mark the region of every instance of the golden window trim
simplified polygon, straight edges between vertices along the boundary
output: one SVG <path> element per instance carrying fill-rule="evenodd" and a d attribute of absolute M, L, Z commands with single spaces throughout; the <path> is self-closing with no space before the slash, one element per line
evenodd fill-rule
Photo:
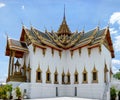
<path fill-rule="evenodd" d="M 85 66 L 84 69 L 82 73 L 87 73 Z"/>
<path fill-rule="evenodd" d="M 104 72 L 108 72 L 107 64 L 105 62 Z"/>
<path fill-rule="evenodd" d="M 101 53 L 101 45 L 99 45 L 99 53 Z"/>
<path fill-rule="evenodd" d="M 95 65 L 92 71 L 92 83 L 98 83 L 98 70 L 97 72 Z M 93 80 L 93 73 L 96 73 L 96 80 Z"/>
<path fill-rule="evenodd" d="M 98 83 L 98 80 L 92 80 L 92 83 Z"/>
<path fill-rule="evenodd" d="M 37 72 L 42 72 L 42 71 L 40 67 L 40 65 L 38 65 L 38 67 L 36 71 Z"/>
<path fill-rule="evenodd" d="M 70 79 L 71 76 L 70 71 L 69 73 L 69 69 L 66 76 L 67 76 L 67 83 L 65 84 L 71 84 L 71 77 Z M 70 78 L 68 82 L 68 76 Z"/>
<path fill-rule="evenodd" d="M 29 72 L 31 72 L 32 69 L 30 67 L 30 58 L 29 61 L 28 66 L 26 70 Z"/>
<path fill-rule="evenodd" d="M 51 80 L 49 81 L 46 80 L 46 83 L 51 83 Z"/>
<path fill-rule="evenodd" d="M 52 56 L 54 56 L 54 49 L 52 47 L 51 50 Z"/>
<path fill-rule="evenodd" d="M 79 80 L 78 77 L 79 79 L 78 74 L 77 70 L 75 70 L 74 77 L 74 84 L 79 84 Z M 77 76 L 77 81 L 76 81 L 75 77 L 76 79 L 76 74 Z"/>
<path fill-rule="evenodd" d="M 71 59 L 73 56 L 73 52 L 75 51 L 71 50 L 70 51 L 71 55 Z"/>
<path fill-rule="evenodd" d="M 83 82 L 81 83 L 88 83 L 88 80 L 87 73 L 83 73 L 83 75 L 86 74 L 86 81 L 84 81 L 84 75 L 83 78 Z"/>
<path fill-rule="evenodd" d="M 59 84 L 59 82 L 58 81 L 54 81 L 54 84 Z"/>
<path fill-rule="evenodd" d="M 58 73 L 56 68 L 54 75 L 54 84 L 58 84 Z M 57 75 L 57 82 L 55 79 L 55 75 Z"/>
<path fill-rule="evenodd" d="M 79 48 L 79 55 L 81 55 L 81 48 Z"/>
<path fill-rule="evenodd" d="M 49 67 L 48 65 L 48 68 L 46 72 L 46 73 L 50 73 L 51 74 Z"/>
<path fill-rule="evenodd" d="M 91 48 L 88 48 L 88 54 L 90 57 L 91 52 Z"/>
<path fill-rule="evenodd" d="M 84 81 L 81 83 L 86 84 L 88 83 L 88 81 Z"/>
<path fill-rule="evenodd" d="M 64 70 L 63 69 L 62 75 L 66 76 L 65 75 Z"/>
<path fill-rule="evenodd" d="M 71 84 L 71 82 L 67 82 L 66 84 Z"/>
<path fill-rule="evenodd" d="M 24 60 L 23 69 L 26 70 L 26 63 L 24 58 Z"/>
<path fill-rule="evenodd" d="M 46 53 L 46 48 L 43 48 L 42 51 L 44 57 Z"/>
<path fill-rule="evenodd" d="M 62 78 L 64 77 L 64 83 L 63 81 L 62 79 L 62 83 L 63 84 L 65 84 L 65 76 L 64 69 L 62 73 Z"/>
<path fill-rule="evenodd" d="M 62 51 L 59 51 L 59 56 L 61 59 L 62 55 Z"/>
<path fill-rule="evenodd" d="M 84 69 L 82 73 L 83 79 L 82 83 L 88 83 L 88 77 L 87 72 L 85 66 Z M 86 81 L 84 81 L 84 74 L 86 74 Z"/>
<path fill-rule="evenodd" d="M 107 71 L 108 72 L 107 64 L 105 62 L 104 73 L 104 80 L 105 84 L 107 82 L 106 75 Z"/>
<path fill-rule="evenodd" d="M 67 76 L 71 75 L 70 74 L 69 70 L 68 69 Z"/>
<path fill-rule="evenodd" d="M 74 84 L 79 84 L 79 82 L 74 82 Z"/>
<path fill-rule="evenodd" d="M 36 80 L 37 83 L 42 83 L 42 80 Z"/>
<path fill-rule="evenodd" d="M 38 67 L 36 71 L 36 82 L 37 82 L 41 83 L 42 81 L 42 71 L 40 67 L 40 65 L 38 65 Z M 38 73 L 40 72 L 40 75 L 41 79 L 39 81 L 38 77 Z"/>
<path fill-rule="evenodd" d="M 51 73 L 48 65 L 48 68 L 46 72 L 46 83 L 51 83 Z M 48 73 L 49 75 L 49 80 L 47 79 L 48 77 Z"/>

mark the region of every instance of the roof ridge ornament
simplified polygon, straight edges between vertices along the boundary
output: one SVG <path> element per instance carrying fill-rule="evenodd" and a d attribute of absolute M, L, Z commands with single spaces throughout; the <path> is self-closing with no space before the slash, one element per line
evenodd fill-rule
<path fill-rule="evenodd" d="M 64 6 L 64 11 L 63 20 L 58 30 L 58 35 L 65 35 L 63 34 L 67 35 L 71 35 L 71 32 L 68 26 L 66 21 L 65 10 L 65 4 Z"/>
<path fill-rule="evenodd" d="M 110 25 L 110 21 L 108 21 L 107 29 L 109 29 Z"/>
<path fill-rule="evenodd" d="M 63 20 L 65 20 L 66 19 L 65 14 L 65 3 L 64 6 L 64 13 Z"/>
<path fill-rule="evenodd" d="M 47 29 L 44 25 L 45 33 L 48 33 Z"/>

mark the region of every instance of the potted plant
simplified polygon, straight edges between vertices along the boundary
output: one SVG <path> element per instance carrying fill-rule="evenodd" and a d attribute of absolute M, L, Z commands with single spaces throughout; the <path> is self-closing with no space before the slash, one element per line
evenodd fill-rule
<path fill-rule="evenodd" d="M 110 90 L 110 94 L 111 100 L 115 100 L 116 98 L 116 91 L 115 87 L 111 87 Z"/>
<path fill-rule="evenodd" d="M 19 87 L 17 87 L 15 88 L 16 96 L 17 97 L 19 98 L 16 100 L 21 100 L 21 95 L 22 95 L 21 91 Z"/>

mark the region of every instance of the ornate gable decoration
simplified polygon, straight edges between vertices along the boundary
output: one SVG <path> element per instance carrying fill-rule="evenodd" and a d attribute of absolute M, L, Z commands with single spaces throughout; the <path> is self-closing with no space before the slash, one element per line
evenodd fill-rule
<path fill-rule="evenodd" d="M 68 26 L 66 20 L 64 15 L 64 17 L 62 23 L 60 26 L 60 28 L 59 28 L 57 33 L 59 34 L 57 35 L 71 35 L 71 32 Z"/>

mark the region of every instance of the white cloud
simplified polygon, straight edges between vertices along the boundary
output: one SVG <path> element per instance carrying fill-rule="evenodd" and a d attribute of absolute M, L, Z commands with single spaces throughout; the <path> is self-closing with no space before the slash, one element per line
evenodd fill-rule
<path fill-rule="evenodd" d="M 112 72 L 115 73 L 119 71 L 114 65 L 112 68 Z"/>
<path fill-rule="evenodd" d="M 111 34 L 115 34 L 119 31 L 115 30 L 115 28 L 110 28 L 110 32 Z"/>
<path fill-rule="evenodd" d="M 116 51 L 120 51 L 120 35 L 119 35 L 115 37 L 114 47 Z"/>
<path fill-rule="evenodd" d="M 113 59 L 112 62 L 112 69 L 113 73 L 115 73 L 119 71 L 119 68 L 118 68 L 120 65 L 120 60 L 116 59 Z"/>
<path fill-rule="evenodd" d="M 24 4 L 23 6 L 22 4 L 21 9 L 24 10 L 25 8 Z"/>
<path fill-rule="evenodd" d="M 114 12 L 110 18 L 110 22 L 111 24 L 118 23 L 120 26 L 120 12 Z"/>
<path fill-rule="evenodd" d="M 5 6 L 5 4 L 0 2 L 0 8 L 1 8 Z"/>
<path fill-rule="evenodd" d="M 116 59 L 113 59 L 112 62 L 113 65 L 120 65 L 120 60 Z"/>

